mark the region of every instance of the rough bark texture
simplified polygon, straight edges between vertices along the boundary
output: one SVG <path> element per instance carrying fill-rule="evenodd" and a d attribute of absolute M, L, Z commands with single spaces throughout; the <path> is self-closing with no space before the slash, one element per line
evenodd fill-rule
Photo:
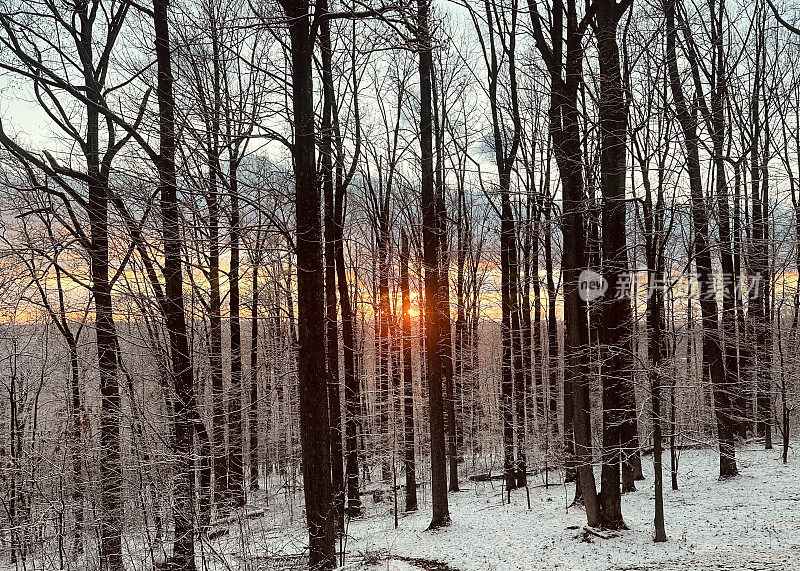
<path fill-rule="evenodd" d="M 626 412 L 633 399 L 633 380 L 632 317 L 626 235 L 625 177 L 627 120 L 622 81 L 619 49 L 617 41 L 617 26 L 629 3 L 617 4 L 615 0 L 594 0 L 600 4 L 597 13 L 596 32 L 600 74 L 600 95 L 599 106 L 601 145 L 601 190 L 603 195 L 602 227 L 603 274 L 608 286 L 606 297 L 601 301 L 601 373 L 603 396 L 603 451 L 601 505 L 601 518 L 603 527 L 609 529 L 626 529 L 621 510 L 620 471 L 623 458 L 632 453 L 629 442 L 623 442 L 623 426 L 628 419 Z"/>
<path fill-rule="evenodd" d="M 417 34 L 419 65 L 420 97 L 420 142 L 422 174 L 421 185 L 421 205 L 423 221 L 423 254 L 426 309 L 425 315 L 426 366 L 429 395 L 429 420 L 431 444 L 432 513 L 431 529 L 449 525 L 450 519 L 447 496 L 447 473 L 442 389 L 443 373 L 440 321 L 441 305 L 440 301 L 442 272 L 438 215 L 434 184 L 433 151 L 432 94 L 431 78 L 432 58 L 429 22 L 430 0 L 417 0 Z"/>
<path fill-rule="evenodd" d="M 175 438 L 176 470 L 174 481 L 174 545 L 170 569 L 177 571 L 195 571 L 194 523 L 194 476 L 191 458 L 193 434 L 192 426 L 196 418 L 196 406 L 188 339 L 184 312 L 180 225 L 180 216 L 178 208 L 175 157 L 176 142 L 175 137 L 174 101 L 170 38 L 168 24 L 168 1 L 154 0 L 154 19 L 157 66 L 157 95 L 159 111 L 160 152 L 157 167 L 159 178 L 164 256 L 164 318 L 170 341 L 171 372 L 175 390 L 174 432 Z"/>
<path fill-rule="evenodd" d="M 294 127 L 294 144 L 293 149 L 295 184 L 297 269 L 299 410 L 304 490 L 307 523 L 309 532 L 309 565 L 311 569 L 332 569 L 335 564 L 334 547 L 335 534 L 331 477 L 330 431 L 319 427 L 329 427 L 326 363 L 324 350 L 325 333 L 324 274 L 322 253 L 321 192 L 316 180 L 313 71 L 312 66 L 314 42 L 309 19 L 309 4 L 307 0 L 283 0 L 281 4 L 289 20 L 292 68 L 292 96 Z"/>
<path fill-rule="evenodd" d="M 90 230 L 90 266 L 95 314 L 95 331 L 99 370 L 101 399 L 100 416 L 100 442 L 101 446 L 100 463 L 102 475 L 101 488 L 102 515 L 100 519 L 100 563 L 102 571 L 119 571 L 123 570 L 122 551 L 122 469 L 120 457 L 120 398 L 117 374 L 116 331 L 114 326 L 109 266 L 108 206 L 108 178 L 101 173 L 99 147 L 99 113 L 95 107 L 87 107 L 86 152 L 88 183 L 88 214 Z M 100 101 L 99 86 L 89 72 L 85 78 L 88 97 L 96 104 Z"/>
<path fill-rule="evenodd" d="M 585 506 L 589 526 L 600 525 L 600 511 L 592 465 L 589 389 L 589 349 L 587 309 L 579 290 L 580 272 L 586 268 L 583 163 L 578 105 L 578 87 L 582 78 L 583 39 L 588 23 L 586 19 L 578 20 L 575 0 L 553 1 L 550 35 L 552 44 L 548 44 L 543 31 L 543 21 L 534 2 L 529 0 L 532 25 L 537 48 L 545 60 L 550 72 L 551 94 L 549 111 L 550 131 L 562 183 L 563 210 L 562 227 L 564 243 L 562 261 L 562 270 L 564 278 L 564 298 L 565 416 L 571 403 L 574 437 L 574 454 L 578 481 L 576 496 L 580 495 Z M 564 15 L 566 15 L 566 39 L 564 35 Z M 567 387 L 573 392 L 568 400 Z"/>

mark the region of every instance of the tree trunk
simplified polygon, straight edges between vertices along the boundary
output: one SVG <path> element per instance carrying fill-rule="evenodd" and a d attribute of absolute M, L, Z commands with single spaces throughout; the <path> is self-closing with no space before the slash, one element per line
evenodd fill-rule
<path fill-rule="evenodd" d="M 330 569 L 334 567 L 335 520 L 331 479 L 330 430 L 325 353 L 320 350 L 325 344 L 325 329 L 318 325 L 325 322 L 324 285 L 324 271 L 322 254 L 321 193 L 316 180 L 313 70 L 312 65 L 314 47 L 308 0 L 280 0 L 288 19 L 291 45 L 294 134 L 293 156 L 294 160 L 296 223 L 298 326 L 298 363 L 300 430 L 304 492 L 309 538 L 309 568 L 314 569 Z"/>
<path fill-rule="evenodd" d="M 401 294 L 402 298 L 402 341 L 403 363 L 404 410 L 404 459 L 406 479 L 406 498 L 405 511 L 414 511 L 418 509 L 417 499 L 415 453 L 414 406 L 412 350 L 411 309 L 408 262 L 409 258 L 409 248 L 407 235 L 403 231 L 401 242 L 400 265 Z"/>
<path fill-rule="evenodd" d="M 345 471 L 347 506 L 347 514 L 352 517 L 361 514 L 361 504 L 359 486 L 359 461 L 357 432 L 361 416 L 360 384 L 356 374 L 355 349 L 354 318 L 347 278 L 347 270 L 345 265 L 343 235 L 344 221 L 344 203 L 346 188 L 341 184 L 337 184 L 335 200 L 334 223 L 336 230 L 336 238 L 334 243 L 339 301 L 341 308 L 345 400 Z"/>
<path fill-rule="evenodd" d="M 177 191 L 175 157 L 176 150 L 173 84 L 168 16 L 168 0 L 154 0 L 153 14 L 157 63 L 157 94 L 159 114 L 160 155 L 156 166 L 159 176 L 164 260 L 163 265 L 164 283 L 164 318 L 169 337 L 173 380 L 175 388 L 175 412 L 174 421 L 176 468 L 174 483 L 174 543 L 170 569 L 177 571 L 195 571 L 194 527 L 194 476 L 191 458 L 192 444 L 192 425 L 196 415 L 196 403 L 193 383 L 194 377 L 189 352 L 189 346 L 184 312 L 180 224 Z"/>
<path fill-rule="evenodd" d="M 627 257 L 625 183 L 627 119 L 617 38 L 619 20 L 627 9 L 627 4 L 618 5 L 614 0 L 595 0 L 601 2 L 598 9 L 596 31 L 600 76 L 599 114 L 601 137 L 601 188 L 603 196 L 602 225 L 603 272 L 608 288 L 608 294 L 601 302 L 601 374 L 603 394 L 603 452 L 601 506 L 602 526 L 607 529 L 626 529 L 621 510 L 620 481 L 620 468 L 624 458 L 634 453 L 638 447 L 633 445 L 636 435 L 624 434 L 623 425 L 627 422 L 633 398 L 633 351 L 631 337 L 633 324 L 630 295 L 630 276 Z M 628 483 L 633 487 L 632 476 Z"/>
<path fill-rule="evenodd" d="M 680 80 L 676 53 L 677 29 L 675 25 L 675 0 L 665 0 L 667 33 L 666 50 L 671 89 L 678 119 L 682 129 L 685 147 L 686 165 L 690 183 L 693 226 L 695 234 L 695 260 L 700 288 L 700 302 L 702 321 L 703 351 L 703 379 L 710 378 L 714 397 L 714 408 L 719 442 L 720 462 L 720 479 L 738 475 L 735 457 L 734 428 L 736 424 L 732 414 L 731 394 L 727 382 L 725 360 L 718 329 L 717 316 L 718 312 L 715 296 L 709 238 L 708 219 L 702 185 L 699 154 L 699 141 L 697 133 L 697 113 L 688 109 Z"/>
<path fill-rule="evenodd" d="M 259 393 L 258 389 L 259 349 L 259 325 L 258 321 L 259 289 L 258 275 L 260 270 L 260 266 L 257 259 L 253 263 L 251 288 L 252 290 L 251 311 L 250 363 L 248 418 L 249 440 L 249 486 L 251 493 L 259 489 L 259 418 L 258 409 Z M 268 429 L 262 429 L 264 433 L 268 433 Z"/>
<path fill-rule="evenodd" d="M 655 542 L 665 542 L 667 538 L 664 525 L 661 406 L 662 402 L 661 361 L 664 356 L 664 297 L 665 277 L 664 244 L 666 237 L 664 231 L 663 175 L 660 169 L 657 201 L 654 208 L 646 157 L 637 157 L 642 165 L 642 179 L 645 195 L 643 206 L 645 234 L 645 245 L 648 273 L 647 323 L 648 339 L 648 353 L 650 364 L 651 417 L 653 428 L 654 453 L 653 462 L 654 469 L 655 513 Z"/>
<path fill-rule="evenodd" d="M 326 330 L 326 357 L 328 381 L 328 400 L 331 428 L 331 456 L 334 511 L 338 531 L 344 530 L 344 482 L 339 365 L 335 247 L 336 234 L 335 221 L 333 153 L 333 108 L 335 104 L 332 68 L 332 52 L 329 20 L 324 20 L 320 27 L 320 40 L 322 51 L 323 109 L 321 147 L 322 177 L 324 200 L 324 234 Z M 319 10 L 324 13 L 328 11 L 328 0 L 320 0 Z"/>
<path fill-rule="evenodd" d="M 559 379 L 559 347 L 556 302 L 557 293 L 554 275 L 552 248 L 552 231 L 551 223 L 552 201 L 548 193 L 545 209 L 545 222 L 547 229 L 544 239 L 545 273 L 548 303 L 547 326 L 548 350 L 548 391 L 549 395 L 548 404 L 548 429 L 554 441 L 559 437 L 558 413 Z M 567 457 L 571 457 L 574 452 L 572 445 L 572 406 L 566 407 L 566 394 L 565 393 L 564 422 L 564 443 L 567 447 Z M 574 469 L 568 470 L 565 477 L 566 481 L 574 481 L 575 476 Z M 549 165 L 547 175 L 549 179 Z"/>
<path fill-rule="evenodd" d="M 441 301 L 441 238 L 438 234 L 440 225 L 434 183 L 433 155 L 432 94 L 431 78 L 432 68 L 432 52 L 429 22 L 430 0 L 417 0 L 417 34 L 419 61 L 420 101 L 420 140 L 422 175 L 421 180 L 421 204 L 423 223 L 423 253 L 425 276 L 425 296 L 426 302 L 425 327 L 430 433 L 432 493 L 432 519 L 429 529 L 450 525 L 450 520 L 447 495 L 447 481 L 445 437 L 442 391 L 443 368 L 440 323 Z"/>
<path fill-rule="evenodd" d="M 211 8 L 208 24 L 211 41 L 212 92 L 210 105 L 205 108 L 206 148 L 208 165 L 208 190 L 206 196 L 208 215 L 208 271 L 209 293 L 208 311 L 209 327 L 208 353 L 212 398 L 212 415 L 213 461 L 213 504 L 218 516 L 224 515 L 229 507 L 228 458 L 226 452 L 226 423 L 225 404 L 223 380 L 221 300 L 220 281 L 220 245 L 219 236 L 221 195 L 219 189 L 221 173 L 219 136 L 220 130 L 221 96 L 219 32 L 217 18 Z"/>
<path fill-rule="evenodd" d="M 101 174 L 99 150 L 99 113 L 95 107 L 87 105 L 86 146 L 88 185 L 88 213 L 90 229 L 90 266 L 95 312 L 95 330 L 99 369 L 101 398 L 100 415 L 100 457 L 102 514 L 100 520 L 100 565 L 102 571 L 122 571 L 122 524 L 124 509 L 122 497 L 123 480 L 120 453 L 120 398 L 117 374 L 117 336 L 114 324 L 110 278 L 108 220 L 108 180 Z M 92 73 L 85 76 L 87 97 L 99 105 L 101 95 Z"/>
<path fill-rule="evenodd" d="M 229 449 L 228 456 L 229 490 L 232 506 L 238 508 L 245 504 L 245 491 L 242 412 L 243 397 L 242 388 L 242 350 L 240 312 L 240 290 L 239 286 L 240 274 L 240 224 L 238 174 L 238 157 L 234 156 L 230 161 L 229 170 L 230 190 L 230 260 L 229 283 L 231 375 L 227 412 Z"/>
<path fill-rule="evenodd" d="M 568 413 L 568 404 L 572 404 L 575 458 L 577 473 L 576 497 L 580 496 L 586 508 L 587 522 L 590 526 L 600 525 L 600 512 L 592 464 L 589 388 L 589 350 L 587 308 L 580 291 L 580 274 L 586 267 L 585 240 L 583 160 L 581 152 L 581 136 L 578 109 L 578 87 L 582 76 L 583 36 L 588 22 L 578 20 L 575 0 L 567 0 L 566 6 L 559 0 L 553 3 L 550 36 L 553 48 L 548 47 L 543 28 L 543 21 L 534 2 L 528 1 L 535 40 L 540 54 L 548 59 L 551 78 L 551 96 L 548 114 L 550 123 L 549 128 L 562 183 L 563 210 L 562 229 L 564 241 L 562 261 L 562 271 L 564 278 L 564 299 L 565 417 Z M 565 11 L 566 15 L 566 54 L 563 53 Z"/>

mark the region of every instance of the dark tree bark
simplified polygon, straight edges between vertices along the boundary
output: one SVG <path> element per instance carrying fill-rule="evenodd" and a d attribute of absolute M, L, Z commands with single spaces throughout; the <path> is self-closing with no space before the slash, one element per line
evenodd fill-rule
<path fill-rule="evenodd" d="M 771 388 L 771 360 L 768 350 L 769 329 L 768 324 L 768 250 L 768 205 L 766 199 L 768 191 L 769 121 L 763 121 L 761 108 L 765 52 L 763 22 L 758 22 L 759 31 L 755 39 L 755 71 L 749 109 L 751 125 L 750 166 L 752 233 L 751 252 L 749 268 L 751 273 L 748 300 L 748 314 L 753 346 L 753 378 L 756 391 L 756 435 L 765 439 L 765 448 L 771 448 L 771 409 L 769 392 Z M 763 158 L 760 150 L 763 143 L 764 149 Z"/>
<path fill-rule="evenodd" d="M 559 435 L 558 415 L 559 377 L 559 347 L 556 303 L 557 293 L 552 254 L 553 234 L 552 216 L 553 202 L 549 192 L 550 164 L 550 144 L 547 148 L 548 155 L 545 178 L 544 209 L 545 229 L 544 246 L 545 275 L 548 304 L 547 309 L 548 371 L 548 418 L 547 429 L 549 430 L 548 441 L 550 435 L 555 440 Z M 565 389 L 564 402 L 564 440 L 569 458 L 574 454 L 572 432 L 572 413 L 571 390 L 569 394 L 571 402 L 567 403 L 567 395 Z M 568 470 L 565 477 L 566 481 L 574 481 L 575 475 L 574 470 Z"/>
<path fill-rule="evenodd" d="M 223 514 L 228 508 L 228 460 L 226 452 L 226 418 L 224 397 L 222 351 L 222 325 L 221 312 L 219 228 L 220 224 L 220 145 L 219 141 L 221 104 L 220 57 L 220 42 L 216 14 L 212 11 L 208 16 L 209 33 L 211 37 L 212 93 L 211 102 L 206 105 L 202 82 L 198 81 L 197 86 L 202 103 L 206 133 L 206 148 L 208 167 L 208 189 L 205 197 L 208 211 L 208 276 L 209 290 L 208 313 L 208 354 L 212 399 L 212 430 L 213 506 Z"/>
<path fill-rule="evenodd" d="M 107 185 L 99 180 L 99 169 L 95 170 L 90 162 L 89 174 L 92 178 L 89 184 L 89 214 L 91 234 L 91 258 L 92 292 L 95 301 L 96 321 L 96 334 L 99 365 L 101 396 L 101 459 L 103 516 L 100 523 L 101 541 L 101 569 L 109 571 L 122 570 L 122 469 L 120 461 L 120 433 L 119 418 L 120 399 L 117 376 L 116 340 L 109 275 L 108 226 L 108 204 Z M 92 147 L 94 138 L 91 133 L 97 120 L 97 114 L 89 112 L 87 143 Z"/>
<path fill-rule="evenodd" d="M 219 270 L 219 212 L 217 178 L 216 173 L 219 166 L 211 159 L 209 171 L 209 189 L 206 197 L 208 209 L 209 250 L 208 261 L 209 290 L 210 294 L 208 314 L 209 318 L 209 342 L 208 351 L 212 398 L 213 472 L 213 505 L 221 509 L 226 497 L 228 468 L 225 450 L 225 431 L 226 417 L 224 407 L 224 396 L 222 362 L 221 300 Z"/>
<path fill-rule="evenodd" d="M 732 414 L 731 392 L 727 382 L 725 360 L 720 338 L 717 320 L 718 311 L 715 296 L 709 238 L 708 218 L 702 186 L 699 151 L 697 110 L 688 108 L 678 69 L 676 49 L 677 36 L 675 0 L 665 0 L 667 60 L 670 82 L 676 113 L 683 135 L 691 195 L 692 216 L 694 233 L 695 262 L 700 288 L 700 304 L 702 320 L 703 354 L 703 380 L 710 379 L 714 396 L 714 407 L 719 441 L 720 463 L 720 479 L 737 475 L 734 438 L 735 420 Z"/>
<path fill-rule="evenodd" d="M 280 0 L 287 17 L 291 44 L 292 77 L 292 98 L 294 129 L 293 160 L 295 183 L 298 323 L 298 362 L 300 433 L 305 503 L 310 545 L 309 566 L 313 569 L 332 569 L 335 564 L 334 547 L 335 533 L 331 476 L 330 430 L 318 430 L 319 426 L 330 427 L 328 405 L 326 365 L 324 352 L 325 330 L 319 325 L 325 322 L 324 286 L 324 270 L 322 254 L 321 193 L 316 180 L 313 67 L 314 38 L 310 20 L 310 6 L 308 0 Z"/>
<path fill-rule="evenodd" d="M 601 504 L 601 519 L 603 527 L 609 529 L 627 529 L 621 512 L 620 469 L 624 457 L 635 452 L 630 442 L 623 442 L 623 426 L 633 400 L 633 351 L 631 339 L 633 326 L 631 305 L 626 235 L 626 210 L 625 193 L 627 114 L 625 104 L 617 34 L 619 21 L 630 6 L 630 0 L 617 4 L 616 0 L 595 0 L 598 6 L 595 26 L 600 74 L 599 110 L 601 145 L 602 236 L 603 274 L 608 286 L 609 298 L 601 301 L 601 373 L 603 396 L 603 452 Z"/>
<path fill-rule="evenodd" d="M 326 329 L 326 357 L 328 380 L 328 400 L 331 428 L 331 458 L 335 516 L 338 530 L 344 530 L 344 477 L 342 441 L 341 396 L 339 376 L 339 358 L 335 248 L 336 233 L 335 222 L 333 148 L 333 109 L 336 104 L 333 84 L 331 35 L 329 22 L 326 18 L 320 25 L 320 39 L 322 60 L 323 108 L 321 146 L 322 180 L 324 200 L 325 281 Z M 328 0 L 320 0 L 319 8 L 322 13 L 328 12 Z"/>
<path fill-rule="evenodd" d="M 403 411 L 404 425 L 404 464 L 406 479 L 406 496 L 405 511 L 414 511 L 418 510 L 416 480 L 415 443 L 412 346 L 411 311 L 408 261 L 409 257 L 409 248 L 407 235 L 403 231 L 401 241 L 400 264 L 400 273 L 402 304 L 402 338 L 404 405 Z"/>
<path fill-rule="evenodd" d="M 548 428 L 545 419 L 545 401 L 544 378 L 545 370 L 542 357 L 541 328 L 541 285 L 539 275 L 540 264 L 539 259 L 541 200 L 532 187 L 528 193 L 526 204 L 526 224 L 523 248 L 523 266 L 524 270 L 522 300 L 523 325 L 522 330 L 523 361 L 525 381 L 527 431 L 531 434 L 533 427 L 540 433 Z M 532 287 L 533 297 L 532 303 L 529 295 Z M 533 318 L 531 315 L 531 302 L 533 307 Z M 536 427 L 533 419 L 537 420 Z"/>
<path fill-rule="evenodd" d="M 734 429 L 743 439 L 747 435 L 746 406 L 747 398 L 739 377 L 739 359 L 737 355 L 736 274 L 732 241 L 728 186 L 725 164 L 725 145 L 726 135 L 725 108 L 727 104 L 727 75 L 723 25 L 725 10 L 725 1 L 716 2 L 712 0 L 709 4 L 712 51 L 712 82 L 710 97 L 711 108 L 710 129 L 712 136 L 715 190 L 716 195 L 721 266 L 723 274 L 723 295 L 722 326 L 725 343 L 726 384 L 730 388 L 735 409 L 733 413 L 740 416 Z"/>
<path fill-rule="evenodd" d="M 158 172 L 162 223 L 164 291 L 164 320 L 169 335 L 173 382 L 175 387 L 175 412 L 174 421 L 176 464 L 174 487 L 174 545 L 170 568 L 179 571 L 195 571 L 194 524 L 194 476 L 191 458 L 192 446 L 192 429 L 196 416 L 196 405 L 193 381 L 193 374 L 184 311 L 180 224 L 177 193 L 175 158 L 176 145 L 175 130 L 175 111 L 168 13 L 168 0 L 154 0 L 153 11 L 157 65 L 157 95 L 159 115 L 159 154 L 156 166 Z"/>
<path fill-rule="evenodd" d="M 432 519 L 429 529 L 450 525 L 450 520 L 447 495 L 447 473 L 442 388 L 443 373 L 441 327 L 441 283 L 442 279 L 440 227 L 436 193 L 434 188 L 432 91 L 432 50 L 429 20 L 430 0 L 417 0 L 416 40 L 419 59 L 420 103 L 420 142 L 422 175 L 421 180 L 421 206 L 423 222 L 423 251 L 426 310 L 425 315 L 426 365 L 429 394 L 429 412 L 431 460 L 432 496 Z"/>
<path fill-rule="evenodd" d="M 762 186 L 761 190 L 762 218 L 764 225 L 760 255 L 763 274 L 758 278 L 764 289 L 763 300 L 764 309 L 762 322 L 760 327 L 762 339 L 761 347 L 763 352 L 764 358 L 758 380 L 756 403 L 758 417 L 763 429 L 764 443 L 764 448 L 768 450 L 772 449 L 772 418 L 773 414 L 771 393 L 773 384 L 772 370 L 773 352 L 773 339 L 771 321 L 774 307 L 769 304 L 774 301 L 774 291 L 771 272 L 769 224 L 770 214 L 769 191 L 769 160 L 771 153 L 770 127 L 767 121 L 764 136 L 762 163 Z M 788 421 L 786 425 L 788 431 Z"/>
<path fill-rule="evenodd" d="M 86 163 L 86 179 L 88 190 L 87 212 L 89 224 L 88 248 L 91 282 L 91 293 L 94 301 L 96 346 L 100 383 L 100 469 L 103 476 L 101 483 L 101 501 L 102 513 L 99 520 L 100 566 L 103 571 L 122 571 L 122 532 L 124 508 L 122 496 L 123 479 L 120 452 L 120 398 L 118 382 L 117 335 L 113 317 L 112 288 L 110 277 L 110 265 L 108 216 L 110 198 L 109 183 L 111 152 L 101 153 L 100 110 L 102 105 L 105 73 L 104 60 L 95 61 L 94 17 L 90 7 L 77 8 L 73 18 L 80 23 L 80 32 L 75 33 L 76 48 L 81 53 L 84 89 L 87 101 L 86 110 L 85 140 L 82 145 Z M 126 10 L 121 10 L 114 16 L 124 19 Z"/>
<path fill-rule="evenodd" d="M 447 122 L 446 104 L 446 91 L 438 85 L 436 68 L 432 65 L 431 74 L 433 122 L 435 158 L 434 172 L 438 233 L 440 241 L 441 263 L 442 270 L 440 288 L 440 304 L 442 361 L 445 387 L 444 398 L 446 417 L 447 453 L 449 466 L 448 475 L 448 491 L 459 491 L 458 477 L 457 420 L 455 410 L 455 391 L 452 338 L 452 323 L 450 313 L 450 286 L 449 279 L 450 257 L 447 235 L 447 215 L 445 207 L 444 166 L 443 152 L 444 142 L 444 134 Z"/>
<path fill-rule="evenodd" d="M 17 340 L 12 340 L 12 353 L 9 357 L 10 372 L 8 382 L 9 414 L 9 458 L 12 466 L 9 472 L 9 495 L 7 513 L 9 525 L 9 562 L 18 568 L 18 558 L 25 561 L 25 546 L 20 536 L 20 528 L 25 528 L 18 518 L 18 505 L 20 501 L 20 488 L 18 476 L 19 468 L 19 461 L 21 453 L 22 427 L 19 419 L 18 388 L 18 359 Z M 101 545 L 101 558 L 103 554 Z"/>
<path fill-rule="evenodd" d="M 464 425 L 465 412 L 464 408 L 467 377 L 471 361 L 466 352 L 470 348 L 467 317 L 466 298 L 468 291 L 468 285 L 466 279 L 466 271 L 467 257 L 469 248 L 470 222 L 466 212 L 466 200 L 464 175 L 458 175 L 457 194 L 456 237 L 456 301 L 455 344 L 454 372 L 457 385 L 457 392 L 461 397 L 458 408 L 458 412 L 462 426 L 458 432 L 456 446 L 463 451 L 464 437 Z M 463 162 L 459 166 L 463 170 Z M 469 400 L 473 400 L 475 396 L 471 396 Z"/>
<path fill-rule="evenodd" d="M 249 443 L 249 487 L 252 493 L 259 489 L 259 429 L 268 434 L 268 425 L 266 429 L 259 427 L 259 416 L 258 412 L 259 392 L 258 388 L 259 368 L 259 324 L 258 320 L 260 288 L 258 278 L 260 267 L 257 257 L 253 262 L 251 288 L 252 290 L 251 307 L 250 364 L 248 415 Z"/>
<path fill-rule="evenodd" d="M 664 272 L 663 249 L 661 242 L 663 231 L 663 209 L 662 196 L 660 192 L 654 213 L 649 183 L 645 182 L 646 195 L 645 200 L 645 223 L 652 232 L 647 248 L 649 292 L 647 314 L 647 325 L 649 332 L 648 350 L 650 361 L 650 383 L 654 448 L 653 453 L 655 501 L 654 517 L 655 531 L 654 542 L 666 542 L 663 500 L 662 438 L 661 409 L 661 361 L 663 354 L 663 315 L 664 303 L 663 288 Z"/>
<path fill-rule="evenodd" d="M 377 215 L 377 246 L 378 296 L 376 332 L 378 367 L 377 392 L 378 425 L 377 429 L 379 446 L 378 454 L 380 458 L 381 480 L 388 481 L 391 477 L 391 469 L 389 461 L 391 445 L 389 421 L 390 369 L 390 325 L 392 318 L 389 284 L 389 228 L 390 182 L 387 182 L 386 188 L 379 189 L 384 194 L 378 198 L 379 209 Z"/>
<path fill-rule="evenodd" d="M 360 384 L 357 376 L 356 367 L 354 322 L 355 316 L 348 287 L 347 271 L 344 254 L 344 239 L 345 201 L 347 188 L 354 175 L 360 155 L 361 147 L 360 114 L 359 116 L 357 69 L 354 62 L 352 67 L 353 99 L 353 108 L 355 128 L 355 142 L 349 170 L 345 173 L 344 152 L 338 122 L 337 105 L 332 106 L 332 125 L 336 150 L 336 160 L 335 167 L 336 179 L 333 217 L 335 270 L 341 310 L 345 409 L 345 489 L 347 513 L 352 517 L 361 514 L 361 504 L 359 488 L 359 465 L 357 431 L 361 421 L 360 411 L 361 407 Z M 354 27 L 351 50 L 351 61 L 356 62 L 356 44 Z"/>
<path fill-rule="evenodd" d="M 240 312 L 240 222 L 238 176 L 238 166 L 239 158 L 234 150 L 229 165 L 230 229 L 230 259 L 229 284 L 231 372 L 227 411 L 227 420 L 229 445 L 228 456 L 229 490 L 232 506 L 238 508 L 245 504 L 245 490 L 242 413 L 243 396 L 242 391 L 242 350 Z"/>
<path fill-rule="evenodd" d="M 551 82 L 551 95 L 549 112 L 550 132 L 562 183 L 564 252 L 562 259 L 562 271 L 564 278 L 564 320 L 566 330 L 564 344 L 565 370 L 565 388 L 568 382 L 572 389 L 574 444 L 578 483 L 575 493 L 583 498 L 589 526 L 600 525 L 600 510 L 592 467 L 589 386 L 587 309 L 579 290 L 580 273 L 586 266 L 585 246 L 584 193 L 583 166 L 578 106 L 578 88 L 582 78 L 583 40 L 586 29 L 596 7 L 593 2 L 582 19 L 578 20 L 575 0 L 552 2 L 551 44 L 547 43 L 543 29 L 543 21 L 534 2 L 528 0 L 536 45 L 548 68 Z M 566 37 L 564 37 L 564 15 L 566 15 Z"/>
<path fill-rule="evenodd" d="M 648 291 L 646 317 L 648 336 L 648 355 L 650 362 L 649 376 L 651 397 L 651 418 L 653 427 L 655 508 L 655 542 L 663 542 L 667 540 L 665 530 L 663 505 L 662 422 L 661 412 L 662 400 L 662 360 L 666 355 L 664 292 L 666 275 L 664 251 L 666 242 L 664 199 L 663 189 L 664 167 L 663 159 L 666 155 L 666 150 L 659 158 L 658 183 L 656 203 L 653 205 L 651 183 L 649 175 L 649 157 L 640 152 L 640 146 L 634 141 L 636 156 L 642 171 L 642 182 L 645 194 L 643 204 L 643 220 L 645 244 L 645 254 L 648 271 Z M 659 137 L 663 132 L 659 129 Z"/>
<path fill-rule="evenodd" d="M 501 301 L 501 414 L 503 441 L 505 488 L 508 493 L 517 487 L 526 485 L 524 424 L 525 410 L 523 360 L 522 356 L 517 235 L 514 211 L 511 202 L 511 177 L 520 144 L 522 128 L 518 102 L 515 60 L 517 9 L 516 2 L 511 9 L 510 24 L 500 17 L 498 6 L 490 0 L 485 0 L 484 5 L 488 39 L 484 39 L 478 20 L 473 16 L 486 63 L 489 102 L 492 116 L 492 139 L 499 180 L 500 209 Z M 509 137 L 504 120 L 504 110 L 498 98 L 498 84 L 501 79 L 501 64 L 507 60 L 512 124 Z M 517 438 L 517 453 L 515 459 L 514 440 L 515 430 Z M 498 55 L 498 43 L 501 51 Z"/>
<path fill-rule="evenodd" d="M 514 218 L 512 213 L 511 223 L 513 236 L 509 242 L 508 265 L 510 270 L 509 289 L 511 308 L 511 324 L 514 382 L 514 401 L 516 416 L 515 429 L 516 433 L 517 455 L 514 469 L 515 483 L 516 487 L 527 487 L 526 446 L 526 435 L 525 431 L 526 419 L 526 383 L 524 371 L 521 312 L 519 302 L 519 261 Z"/>
<path fill-rule="evenodd" d="M 445 380 L 445 391 L 447 422 L 447 453 L 449 462 L 448 479 L 448 490 L 454 492 L 459 491 L 458 474 L 458 451 L 457 444 L 458 422 L 456 415 L 456 396 L 452 349 L 452 323 L 450 315 L 449 275 L 450 259 L 447 246 L 445 222 L 445 211 L 443 193 L 443 187 L 440 187 L 441 192 L 439 196 L 440 204 L 438 208 L 439 213 L 442 241 L 441 249 L 443 261 L 441 304 L 442 332 L 443 360 Z"/>
<path fill-rule="evenodd" d="M 359 486 L 359 458 L 357 434 L 361 416 L 360 382 L 356 374 L 354 318 L 347 278 L 347 269 L 345 265 L 343 233 L 344 223 L 344 208 L 346 185 L 337 184 L 335 200 L 334 222 L 336 230 L 336 237 L 334 243 L 339 301 L 341 308 L 345 400 L 345 468 L 347 512 L 351 517 L 361 515 L 361 504 Z"/>

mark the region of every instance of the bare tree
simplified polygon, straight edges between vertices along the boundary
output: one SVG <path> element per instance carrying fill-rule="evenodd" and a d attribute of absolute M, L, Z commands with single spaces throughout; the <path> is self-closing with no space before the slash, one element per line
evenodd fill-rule
<path fill-rule="evenodd" d="M 586 309 L 579 290 L 580 272 L 585 268 L 584 233 L 584 185 L 578 109 L 578 88 L 581 81 L 583 57 L 583 39 L 590 21 L 598 7 L 597 3 L 592 3 L 582 19 L 578 19 L 576 2 L 556 0 L 551 4 L 550 43 L 545 36 L 545 22 L 534 3 L 528 2 L 536 46 L 548 70 L 550 81 L 549 129 L 562 183 L 563 206 L 562 223 L 564 242 L 562 269 L 564 284 L 564 317 L 566 331 L 564 345 L 565 367 L 565 389 L 569 385 L 572 392 L 570 402 L 565 402 L 565 416 L 571 407 L 573 436 L 566 430 L 568 441 L 574 439 L 574 450 L 578 476 L 576 491 L 583 498 L 589 526 L 600 525 L 600 511 L 595 482 L 591 466 L 591 428 L 589 420 L 588 359 L 588 329 Z M 564 17 L 566 13 L 566 37 Z"/>

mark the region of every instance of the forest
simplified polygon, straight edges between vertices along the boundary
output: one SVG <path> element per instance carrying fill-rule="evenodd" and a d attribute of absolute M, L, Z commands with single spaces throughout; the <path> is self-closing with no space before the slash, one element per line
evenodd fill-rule
<path fill-rule="evenodd" d="M 559 569 L 790 569 L 800 566 L 800 485 L 796 411 L 800 397 L 800 6 L 789 0 L 137 0 L 0 0 L 0 571 L 224 571 L 369 569 L 455 571 Z"/>

